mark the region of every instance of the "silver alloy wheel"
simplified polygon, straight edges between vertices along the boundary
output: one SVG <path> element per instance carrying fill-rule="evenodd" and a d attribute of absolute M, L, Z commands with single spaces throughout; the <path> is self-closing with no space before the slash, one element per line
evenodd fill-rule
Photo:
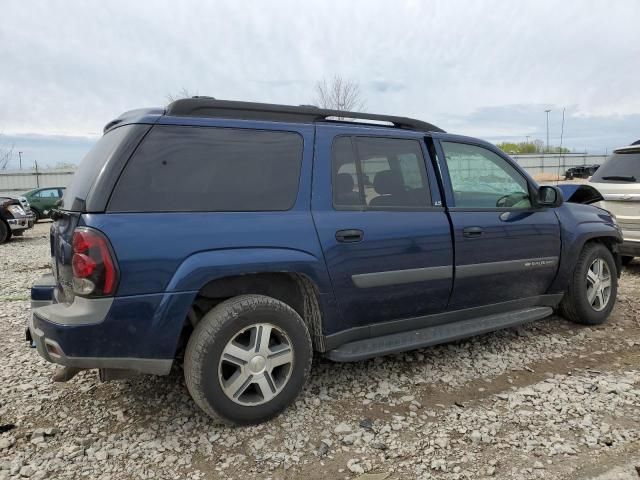
<path fill-rule="evenodd" d="M 294 355 L 290 340 L 284 331 L 272 324 L 260 323 L 247 327 L 238 333 L 228 342 L 223 351 L 219 364 L 218 372 L 221 387 L 227 397 L 236 403 L 246 406 L 253 406 L 262 404 L 271 400 L 281 392 L 286 385 L 293 369 Z"/>
<path fill-rule="evenodd" d="M 608 305 L 611 294 L 611 285 L 612 280 L 610 271 L 606 262 L 601 258 L 596 258 L 590 266 L 587 272 L 587 299 L 592 308 L 596 311 L 602 311 Z"/>

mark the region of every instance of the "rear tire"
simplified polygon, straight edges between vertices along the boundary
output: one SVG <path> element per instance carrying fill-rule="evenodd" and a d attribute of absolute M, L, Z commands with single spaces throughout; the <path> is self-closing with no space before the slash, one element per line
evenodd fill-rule
<path fill-rule="evenodd" d="M 597 243 L 588 243 L 584 248 L 579 257 L 567 291 L 560 305 L 560 311 L 563 317 L 573 322 L 586 325 L 598 325 L 604 323 L 609 316 L 614 306 L 617 293 L 617 273 L 616 264 L 612 254 L 604 245 Z"/>
<path fill-rule="evenodd" d="M 629 264 L 633 261 L 634 257 L 632 256 L 622 256 L 621 259 L 621 264 L 625 266 Z"/>
<path fill-rule="evenodd" d="M 33 209 L 31 209 L 34 216 L 34 224 L 38 222 L 38 221 L 42 219 L 42 217 L 40 213 L 36 210 L 32 208 Z"/>
<path fill-rule="evenodd" d="M 196 404 L 213 419 L 223 423 L 243 425 L 261 423 L 279 414 L 294 401 L 307 381 L 310 372 L 313 355 L 310 335 L 301 317 L 288 305 L 276 299 L 261 295 L 242 295 L 222 302 L 207 313 L 196 326 L 188 342 L 185 354 L 184 370 L 186 385 Z"/>

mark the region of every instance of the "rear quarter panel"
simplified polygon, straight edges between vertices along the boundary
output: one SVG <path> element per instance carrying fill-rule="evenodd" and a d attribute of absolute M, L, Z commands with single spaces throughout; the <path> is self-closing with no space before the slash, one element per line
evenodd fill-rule
<path fill-rule="evenodd" d="M 104 232 L 111 242 L 120 270 L 120 281 L 117 292 L 118 296 L 139 295 L 165 292 L 196 291 L 209 281 L 231 274 L 248 273 L 259 271 L 288 271 L 306 274 L 315 282 L 321 292 L 330 291 L 324 261 L 310 213 L 303 211 L 287 212 L 155 213 L 83 214 L 83 223 Z"/>

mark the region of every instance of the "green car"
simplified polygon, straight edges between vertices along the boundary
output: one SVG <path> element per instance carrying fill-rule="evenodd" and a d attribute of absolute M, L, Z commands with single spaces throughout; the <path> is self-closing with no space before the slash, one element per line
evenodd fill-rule
<path fill-rule="evenodd" d="M 49 217 L 51 211 L 62 197 L 66 187 L 44 187 L 32 190 L 23 194 L 27 199 L 30 205 L 32 211 L 35 216 L 35 221 Z"/>

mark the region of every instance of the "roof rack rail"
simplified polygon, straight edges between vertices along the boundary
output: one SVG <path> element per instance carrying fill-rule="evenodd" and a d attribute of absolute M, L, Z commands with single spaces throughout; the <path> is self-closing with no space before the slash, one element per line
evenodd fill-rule
<path fill-rule="evenodd" d="M 313 123 L 321 121 L 334 121 L 334 119 L 353 121 L 362 120 L 391 123 L 395 128 L 435 132 L 443 132 L 445 131 L 429 123 L 414 119 L 402 117 L 326 109 L 305 105 L 295 106 L 223 100 L 219 100 L 208 97 L 194 97 L 176 100 L 167 106 L 166 115 L 177 116 L 196 116 L 230 118 L 234 119 Z"/>

